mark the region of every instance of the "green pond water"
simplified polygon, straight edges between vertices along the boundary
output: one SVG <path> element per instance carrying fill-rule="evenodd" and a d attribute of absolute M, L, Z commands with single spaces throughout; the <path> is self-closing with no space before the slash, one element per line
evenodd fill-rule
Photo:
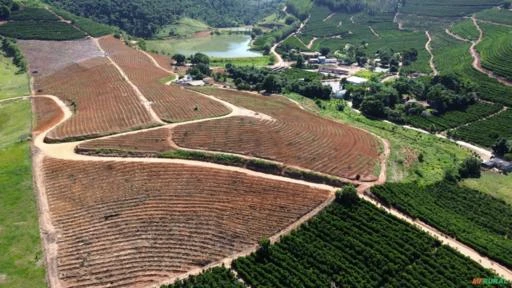
<path fill-rule="evenodd" d="M 249 35 L 237 34 L 227 35 L 229 34 L 223 34 L 221 35 L 216 35 L 200 38 L 175 39 L 157 40 L 152 40 L 146 41 L 147 47 L 148 49 L 173 54 L 180 53 L 187 56 L 199 52 L 203 53 L 211 57 L 220 58 L 231 58 L 254 57 L 262 56 L 263 54 L 250 50 L 251 37 Z"/>

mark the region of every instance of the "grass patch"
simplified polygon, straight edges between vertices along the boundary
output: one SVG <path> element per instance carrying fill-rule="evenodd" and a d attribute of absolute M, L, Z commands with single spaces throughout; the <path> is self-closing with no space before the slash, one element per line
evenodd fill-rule
<path fill-rule="evenodd" d="M 12 59 L 4 56 L 0 53 L 0 100 L 13 97 L 28 95 L 29 93 L 28 78 L 25 73 L 18 73 L 19 68 L 12 63 Z"/>
<path fill-rule="evenodd" d="M 209 29 L 209 26 L 201 21 L 185 17 L 175 22 L 175 23 L 164 26 L 155 34 L 156 38 L 163 38 L 172 36 L 173 37 L 185 37 L 190 36 L 197 32 L 205 31 Z"/>
<path fill-rule="evenodd" d="M 168 82 L 173 81 L 177 78 L 177 75 L 173 74 L 171 75 L 170 75 L 161 79 L 159 79 L 159 82 L 163 84 L 167 84 Z"/>
<path fill-rule="evenodd" d="M 29 138 L 30 132 L 31 122 L 26 119 L 31 119 L 31 115 L 30 102 L 25 100 L 21 101 L 17 101 L 4 103 L 0 103 L 0 149 L 27 139 Z"/>
<path fill-rule="evenodd" d="M 492 172 L 483 172 L 481 178 L 477 179 L 466 179 L 460 183 L 463 186 L 472 189 L 477 190 L 503 200 L 512 206 L 512 175 L 504 175 Z"/>
<path fill-rule="evenodd" d="M 273 64 L 274 60 L 273 56 L 266 55 L 266 56 L 256 57 L 252 57 L 230 58 L 210 58 L 210 65 L 213 67 L 225 67 L 226 64 L 230 63 L 236 66 L 247 66 L 264 67 Z"/>
<path fill-rule="evenodd" d="M 16 139 L 28 135 L 31 121 L 30 103 L 26 101 L 18 101 L 5 105 L 0 105 L 0 221 L 0 274 L 6 275 L 6 280 L 0 284 L 3 287 L 46 287 L 41 248 L 38 221 L 37 210 L 32 189 L 32 181 L 30 151 L 27 141 L 20 142 Z"/>

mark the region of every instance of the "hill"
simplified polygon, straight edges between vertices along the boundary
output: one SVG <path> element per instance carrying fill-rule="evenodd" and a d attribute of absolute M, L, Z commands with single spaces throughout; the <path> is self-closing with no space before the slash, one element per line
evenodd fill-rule
<path fill-rule="evenodd" d="M 275 10 L 281 0 L 252 0 L 248 1 L 240 0 L 197 0 L 175 1 L 155 0 L 151 1 L 137 0 L 114 0 L 110 1 L 92 0 L 49 0 L 49 3 L 72 12 L 78 15 L 89 17 L 100 22 L 117 26 L 134 35 L 144 37 L 151 37 L 163 26 L 174 23 L 183 17 L 188 17 L 200 20 L 214 27 L 226 27 L 252 23 Z"/>

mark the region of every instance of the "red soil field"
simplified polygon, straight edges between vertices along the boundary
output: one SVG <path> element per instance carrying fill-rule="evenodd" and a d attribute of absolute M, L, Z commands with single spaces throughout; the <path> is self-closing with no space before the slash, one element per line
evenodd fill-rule
<path fill-rule="evenodd" d="M 100 39 L 100 44 L 107 53 L 123 70 L 127 74 L 129 79 L 139 88 L 142 93 L 149 101 L 153 102 L 152 106 L 160 118 L 167 122 L 178 122 L 218 116 L 229 114 L 230 110 L 220 103 L 202 96 L 192 91 L 184 89 L 178 86 L 168 86 L 160 83 L 160 80 L 170 75 L 156 67 L 146 55 L 125 45 L 119 40 L 109 36 Z"/>
<path fill-rule="evenodd" d="M 52 223 L 59 232 L 57 239 L 58 250 L 57 261 L 58 275 L 64 287 L 144 287 L 222 259 L 235 253 L 254 246 L 260 238 L 275 234 L 328 199 L 330 193 L 301 185 L 253 177 L 243 173 L 168 163 L 106 162 L 58 160 L 47 158 L 42 165 Z"/>
<path fill-rule="evenodd" d="M 81 39 L 83 40 L 65 41 L 50 41 L 28 40 L 18 40 L 17 42 L 21 49 L 29 64 L 30 70 L 32 76 L 47 76 L 67 66 L 93 58 L 103 56 L 103 52 L 99 50 L 93 40 L 89 39 Z M 37 71 L 37 73 L 32 72 Z"/>
<path fill-rule="evenodd" d="M 149 53 L 155 60 L 159 65 L 165 69 L 167 69 L 173 71 L 175 68 L 175 66 L 171 65 L 171 58 L 170 56 L 166 56 L 155 53 Z"/>
<path fill-rule="evenodd" d="M 74 113 L 73 117 L 50 132 L 47 137 L 47 141 L 63 141 L 81 138 L 90 138 L 155 125 L 147 111 L 140 102 L 132 88 L 122 77 L 113 64 L 105 58 L 98 57 L 86 61 L 73 64 L 49 76 L 36 78 L 34 87 L 37 93 L 54 95 L 65 101 Z"/>
<path fill-rule="evenodd" d="M 64 116 L 64 114 L 60 107 L 53 100 L 48 98 L 36 97 L 37 98 L 32 98 L 33 110 L 35 114 L 34 117 L 34 122 L 33 133 L 36 135 L 43 132 L 52 127 L 61 120 Z"/>
<path fill-rule="evenodd" d="M 178 146 L 186 148 L 228 152 L 247 155 L 282 162 L 288 165 L 296 166 L 339 177 L 369 181 L 375 181 L 377 177 L 374 170 L 379 161 L 379 140 L 372 135 L 362 130 L 322 118 L 301 109 L 283 97 L 269 97 L 229 90 L 211 88 L 207 87 L 200 90 L 238 106 L 272 116 L 276 121 L 263 120 L 247 117 L 234 117 L 198 123 L 188 124 L 176 127 L 172 132 L 172 139 Z"/>
<path fill-rule="evenodd" d="M 88 150 L 107 149 L 120 150 L 130 152 L 136 152 L 145 155 L 153 153 L 158 153 L 172 150 L 173 148 L 170 143 L 171 135 L 170 129 L 164 128 L 124 135 L 103 139 L 93 140 L 81 143 L 77 147 L 79 151 L 84 152 Z"/>

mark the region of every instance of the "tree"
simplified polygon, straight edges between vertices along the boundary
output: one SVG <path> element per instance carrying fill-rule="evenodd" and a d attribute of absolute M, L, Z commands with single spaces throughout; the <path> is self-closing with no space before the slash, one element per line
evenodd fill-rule
<path fill-rule="evenodd" d="M 496 156 L 503 156 L 511 151 L 511 148 L 509 144 L 507 139 L 503 137 L 501 137 L 497 139 L 495 143 L 492 147 L 493 151 Z"/>
<path fill-rule="evenodd" d="M 327 56 L 330 52 L 330 48 L 326 47 L 322 47 L 321 49 L 320 47 L 320 52 L 322 56 Z"/>
<path fill-rule="evenodd" d="M 202 53 L 197 53 L 192 56 L 191 61 L 193 64 L 197 64 L 201 63 L 205 64 L 209 64 L 210 60 L 208 56 Z"/>
<path fill-rule="evenodd" d="M 302 55 L 300 55 L 297 57 L 296 68 L 304 68 L 305 62 L 305 60 Z"/>
<path fill-rule="evenodd" d="M 266 92 L 271 93 L 280 92 L 281 90 L 281 84 L 279 80 L 275 75 L 271 74 L 267 76 L 266 76 L 262 84 L 262 90 L 263 88 Z"/>
<path fill-rule="evenodd" d="M 271 244 L 269 239 L 265 238 L 259 240 L 259 247 L 257 251 L 256 252 L 256 256 L 259 261 L 261 261 L 267 259 L 270 255 L 270 246 Z"/>
<path fill-rule="evenodd" d="M 357 194 L 357 189 L 352 185 L 346 185 L 340 190 L 336 192 L 336 202 L 337 202 L 341 204 L 346 204 L 350 205 L 356 203 L 359 199 L 358 195 Z"/>
<path fill-rule="evenodd" d="M 465 159 L 464 161 L 459 168 L 459 174 L 461 178 L 480 178 L 481 174 L 481 162 L 478 158 L 472 157 Z"/>
<path fill-rule="evenodd" d="M 295 23 L 295 18 L 292 16 L 287 16 L 285 19 L 286 26 L 287 25 L 291 25 L 294 21 Z"/>
<path fill-rule="evenodd" d="M 11 11 L 8 6 L 4 5 L 1 5 L 0 8 L 0 20 L 5 20 L 9 19 L 11 12 Z"/>
<path fill-rule="evenodd" d="M 362 113 L 368 116 L 379 117 L 377 118 L 382 118 L 385 116 L 384 105 L 382 101 L 373 96 L 368 96 L 370 97 L 365 97 L 363 101 L 362 100 L 360 109 Z"/>
<path fill-rule="evenodd" d="M 176 61 L 176 65 L 179 66 L 183 66 L 185 64 L 186 58 L 183 54 L 174 54 L 172 57 L 172 59 Z"/>

